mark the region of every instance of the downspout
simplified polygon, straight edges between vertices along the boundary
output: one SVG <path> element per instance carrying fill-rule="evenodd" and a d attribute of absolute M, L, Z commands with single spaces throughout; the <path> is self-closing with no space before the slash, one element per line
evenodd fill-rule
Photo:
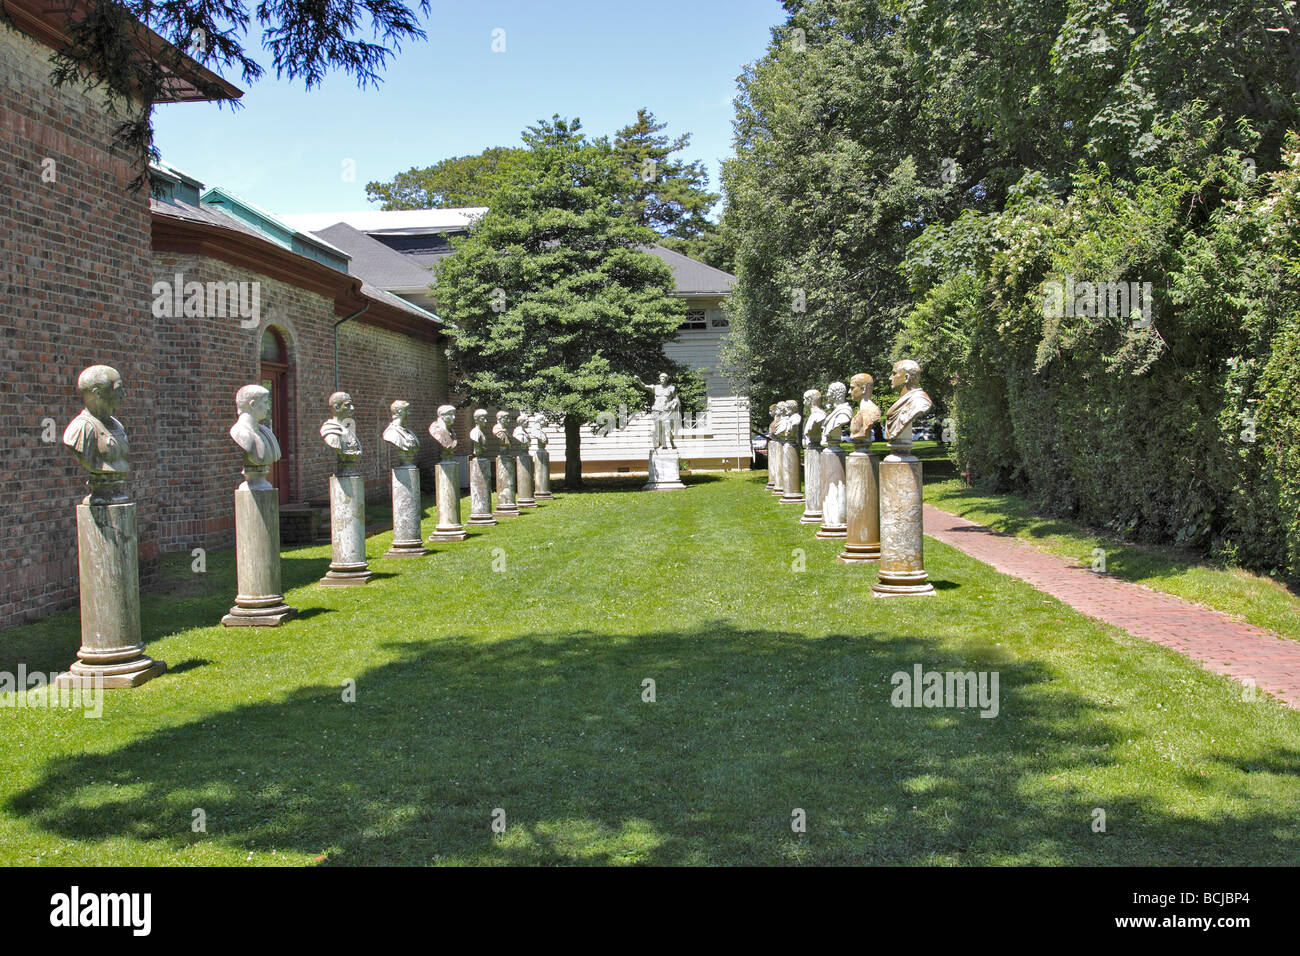
<path fill-rule="evenodd" d="M 372 302 L 368 300 L 359 311 L 335 322 L 333 326 L 334 370 L 334 388 L 336 392 L 340 390 L 339 381 L 339 326 L 364 314 L 371 306 Z"/>

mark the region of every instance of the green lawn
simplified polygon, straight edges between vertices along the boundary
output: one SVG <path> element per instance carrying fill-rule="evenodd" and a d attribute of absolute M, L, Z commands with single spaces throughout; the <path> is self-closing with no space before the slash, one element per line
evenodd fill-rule
<path fill-rule="evenodd" d="M 1063 519 L 1044 517 L 1031 502 L 1018 496 L 986 493 L 954 479 L 925 484 L 925 500 L 932 505 L 1001 531 L 1033 542 L 1038 547 L 1092 567 L 1096 548 L 1105 552 L 1105 570 L 1109 574 L 1210 607 L 1289 638 L 1300 640 L 1300 595 L 1272 578 L 1241 569 L 1212 564 L 1183 549 L 1134 544 Z"/>
<path fill-rule="evenodd" d="M 761 473 L 691 477 L 686 491 L 642 494 L 634 481 L 568 496 L 418 560 L 382 560 L 389 535 L 369 539 L 378 579 L 363 589 L 319 589 L 328 548 L 287 550 L 284 577 L 302 617 L 279 629 L 214 627 L 233 597 L 232 553 L 209 553 L 207 574 L 191 574 L 188 554 L 169 561 L 167 591 L 145 595 L 144 626 L 150 653 L 170 663 L 171 672 L 137 690 L 110 692 L 100 720 L 66 710 L 0 708 L 0 861 L 17 864 L 481 864 L 486 863 L 1285 864 L 1300 856 L 1300 715 L 1269 699 L 1243 700 L 1242 688 L 1165 650 L 1096 623 L 949 548 L 928 541 L 927 560 L 938 598 L 871 600 L 872 568 L 834 563 L 839 546 L 796 522 L 798 508 L 773 501 Z M 999 672 L 999 713 L 891 707 L 891 674 L 925 669 Z M 58 670 L 74 658 L 78 622 L 74 611 L 0 636 L 0 669 Z M 807 833 L 791 832 L 794 809 L 807 812 Z M 505 810 L 506 833 L 492 835 L 494 809 Z M 194 809 L 206 812 L 207 832 L 192 832 Z M 1106 832 L 1093 833 L 1094 808 L 1106 811 Z M 642 702 L 645 679 L 655 680 L 657 701 Z M 356 680 L 356 703 L 342 701 L 346 680 Z"/>

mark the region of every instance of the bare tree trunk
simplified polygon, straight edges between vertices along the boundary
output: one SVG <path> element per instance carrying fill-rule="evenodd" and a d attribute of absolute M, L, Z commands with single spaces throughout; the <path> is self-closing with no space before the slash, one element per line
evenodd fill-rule
<path fill-rule="evenodd" d="M 573 490 L 580 489 L 583 485 L 581 455 L 581 434 L 582 422 L 573 415 L 568 415 L 565 420 L 565 484 L 566 490 Z"/>

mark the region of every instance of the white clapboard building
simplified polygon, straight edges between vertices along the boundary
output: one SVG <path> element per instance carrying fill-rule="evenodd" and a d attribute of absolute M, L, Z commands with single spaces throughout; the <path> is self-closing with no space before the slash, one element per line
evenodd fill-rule
<path fill-rule="evenodd" d="M 747 398 L 737 395 L 718 372 L 719 350 L 730 329 L 722 307 L 736 277 L 661 246 L 647 248 L 672 268 L 676 295 L 686 300 L 686 317 L 675 340 L 664 348 L 667 356 L 703 373 L 707 386 L 707 407 L 685 416 L 676 442 L 685 466 L 697 471 L 749 469 L 752 456 Z M 422 275 L 451 252 L 449 237 L 465 232 L 484 208 L 346 212 L 282 215 L 294 227 L 312 233 L 352 255 L 351 268 L 367 282 L 430 310 L 433 306 Z M 642 408 L 612 409 L 608 418 L 584 428 L 581 453 L 585 475 L 645 472 L 652 439 L 652 422 Z M 566 454 L 563 429 L 553 426 L 548 431 L 553 474 L 563 475 Z M 458 419 L 459 430 L 467 434 L 470 414 L 464 409 Z"/>

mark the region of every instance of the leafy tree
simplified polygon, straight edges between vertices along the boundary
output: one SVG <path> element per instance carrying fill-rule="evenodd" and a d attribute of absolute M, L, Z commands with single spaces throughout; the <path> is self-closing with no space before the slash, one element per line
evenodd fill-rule
<path fill-rule="evenodd" d="M 264 47 L 270 51 L 276 76 L 303 80 L 308 89 L 318 85 L 330 69 L 339 69 L 354 77 L 362 88 L 379 82 L 379 73 L 403 40 L 425 38 L 411 9 L 395 0 L 264 0 L 251 13 L 240 0 L 90 0 L 67 7 L 69 43 L 54 54 L 54 85 L 73 84 L 106 91 L 110 110 L 124 117 L 116 132 L 116 144 L 134 160 L 140 172 L 131 186 L 138 189 L 146 185 L 148 161 L 161 158 L 153 144 L 152 103 L 161 96 L 186 57 L 218 72 L 237 67 L 246 83 L 255 82 L 265 71 L 245 50 L 244 39 L 254 17 L 262 32 Z M 171 44 L 149 56 L 142 55 L 135 42 L 144 24 Z M 216 101 L 233 103 L 221 87 L 209 81 L 195 81 L 200 91 Z M 378 43 L 356 37 L 367 27 Z M 419 0 L 418 10 L 429 13 L 428 0 Z"/>
<path fill-rule="evenodd" d="M 635 221 L 665 236 L 686 240 L 708 235 L 717 228 L 706 216 L 720 196 L 707 190 L 708 178 L 702 163 L 698 161 L 687 163 L 673 157 L 689 145 L 691 135 L 685 134 L 673 140 L 662 134 L 667 124 L 657 122 L 653 113 L 641 107 L 635 121 L 615 133 L 614 148 L 623 169 L 624 190 L 627 194 L 625 208 Z"/>
<path fill-rule="evenodd" d="M 607 140 L 586 138 L 577 119 L 570 122 L 556 116 L 524 131 L 525 155 L 492 197 L 489 212 L 477 221 L 467 237 L 452 239 L 456 254 L 442 261 L 435 290 L 440 313 L 451 321 L 449 360 L 461 370 L 466 391 L 480 404 L 539 409 L 565 427 L 567 486 L 581 486 L 581 428 L 622 405 L 644 407 L 646 394 L 636 382 L 667 370 L 678 385 L 685 408 L 698 407 L 704 390 L 699 375 L 663 357 L 662 346 L 675 336 L 684 314 L 684 303 L 674 296 L 671 269 L 641 248 L 654 240 L 654 233 L 625 215 L 626 195 L 619 156 Z"/>
<path fill-rule="evenodd" d="M 521 162 L 527 151 L 517 147 L 491 147 L 478 154 L 445 159 L 429 167 L 415 168 L 396 175 L 389 183 L 371 182 L 365 187 L 370 200 L 381 202 L 384 210 L 430 209 L 489 205 L 492 194 L 509 175 L 511 168 Z"/>

